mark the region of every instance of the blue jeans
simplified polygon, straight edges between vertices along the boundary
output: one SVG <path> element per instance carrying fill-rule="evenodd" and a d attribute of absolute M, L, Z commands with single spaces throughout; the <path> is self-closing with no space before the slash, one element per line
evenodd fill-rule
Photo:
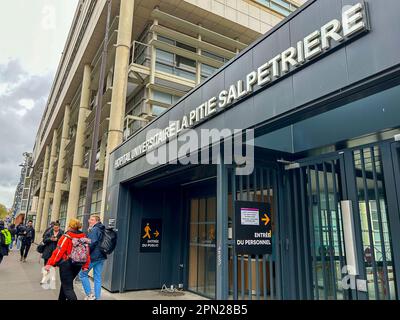
<path fill-rule="evenodd" d="M 81 280 L 84 291 L 87 296 L 90 295 L 91 291 L 90 280 L 89 282 L 88 274 L 91 269 L 93 269 L 94 285 L 94 295 L 95 293 L 96 300 L 100 300 L 101 292 L 102 273 L 104 262 L 104 260 L 99 260 L 101 261 L 91 262 L 87 271 L 80 271 L 79 276 L 80 280 Z"/>

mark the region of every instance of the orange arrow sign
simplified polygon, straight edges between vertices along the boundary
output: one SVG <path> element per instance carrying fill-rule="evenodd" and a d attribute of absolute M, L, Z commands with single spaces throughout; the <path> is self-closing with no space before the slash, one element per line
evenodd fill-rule
<path fill-rule="evenodd" d="M 156 238 L 159 236 L 159 233 L 157 229 L 156 232 L 154 234 Z"/>
<path fill-rule="evenodd" d="M 263 218 L 260 219 L 265 222 L 265 226 L 266 225 L 269 223 L 270 219 L 267 214 L 266 215 L 265 213 Z"/>

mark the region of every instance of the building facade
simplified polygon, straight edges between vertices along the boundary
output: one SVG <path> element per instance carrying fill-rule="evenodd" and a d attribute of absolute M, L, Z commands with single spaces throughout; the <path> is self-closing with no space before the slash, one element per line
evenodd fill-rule
<path fill-rule="evenodd" d="M 30 205 L 31 203 L 30 198 L 32 171 L 32 153 L 25 152 L 23 155 L 25 160 L 20 164 L 21 168 L 20 180 L 16 188 L 13 205 L 11 209 L 12 217 L 15 224 L 26 221 L 27 214 L 31 209 Z M 33 218 L 32 215 L 28 218 Z"/>
<path fill-rule="evenodd" d="M 202 82 L 256 39 L 301 5 L 302 1 L 282 0 L 260 1 L 238 0 L 216 0 L 210 1 L 178 0 L 113 0 L 112 5 L 104 87 L 99 89 L 101 60 L 107 16 L 107 1 L 84 0 L 79 3 L 50 94 L 37 134 L 33 154 L 32 200 L 36 201 L 36 229 L 40 234 L 52 220 L 59 220 L 63 228 L 68 218 L 75 217 L 82 219 L 85 202 L 86 186 L 94 125 L 96 98 L 101 89 L 103 94 L 103 103 L 101 111 L 91 212 L 104 215 L 105 188 L 108 166 L 108 154 L 127 138 L 159 116 L 189 91 Z"/>
<path fill-rule="evenodd" d="M 153 289 L 173 285 L 216 299 L 280 299 L 399 300 L 400 278 L 400 61 L 398 37 L 400 2 L 396 0 L 311 0 L 193 89 L 157 118 L 131 136 L 110 154 L 104 222 L 117 227 L 119 234 L 119 245 L 106 262 L 104 285 L 110 291 Z M 195 140 L 209 129 L 220 134 L 216 139 Z M 241 157 L 228 159 L 230 152 L 238 144 Z M 246 164 L 253 165 L 253 170 L 243 173 Z"/>

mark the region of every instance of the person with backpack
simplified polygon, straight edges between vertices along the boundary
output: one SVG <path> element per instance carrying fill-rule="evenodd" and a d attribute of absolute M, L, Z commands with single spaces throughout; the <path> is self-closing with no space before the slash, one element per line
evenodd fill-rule
<path fill-rule="evenodd" d="M 11 242 L 11 235 L 9 231 L 5 227 L 4 221 L 0 221 L 0 264 L 2 261 L 4 256 L 7 256 L 9 252 L 9 246 Z"/>
<path fill-rule="evenodd" d="M 52 229 L 48 231 L 45 235 L 43 242 L 45 246 L 44 247 L 42 255 L 42 259 L 44 259 L 44 265 L 46 265 L 48 260 L 52 255 L 53 251 L 56 249 L 58 241 L 59 241 L 63 233 L 64 232 L 60 229 L 60 225 L 57 221 L 53 225 Z"/>
<path fill-rule="evenodd" d="M 16 238 L 16 234 L 17 230 L 16 229 L 15 224 L 11 224 L 8 228 L 9 231 L 11 235 L 11 242 L 9 248 L 9 250 L 12 250 L 13 246 L 13 244 Z"/>
<path fill-rule="evenodd" d="M 104 262 L 107 258 L 106 254 L 101 250 L 100 245 L 103 235 L 105 231 L 105 226 L 101 223 L 99 215 L 91 215 L 88 221 L 89 225 L 87 236 L 91 240 L 90 249 L 90 254 L 91 262 L 88 271 L 82 271 L 79 273 L 79 277 L 86 295 L 85 300 L 99 300 L 101 295 L 102 273 Z M 94 285 L 94 295 L 93 295 L 89 279 L 88 274 L 91 269 L 93 269 Z"/>
<path fill-rule="evenodd" d="M 27 226 L 25 230 L 20 233 L 22 234 L 21 241 L 22 245 L 21 246 L 20 252 L 21 258 L 20 256 L 20 261 L 26 262 L 26 259 L 28 255 L 31 245 L 35 238 L 35 231 L 33 227 L 33 221 L 29 220 Z"/>
<path fill-rule="evenodd" d="M 68 224 L 68 231 L 61 236 L 56 248 L 53 252 L 45 267 L 48 272 L 52 266 L 58 266 L 61 280 L 61 285 L 58 300 L 77 300 L 77 297 L 74 291 L 73 282 L 75 278 L 81 270 L 86 271 L 90 264 L 90 253 L 89 246 L 90 240 L 86 238 L 85 234 L 80 231 L 82 224 L 78 219 L 71 219 Z"/>

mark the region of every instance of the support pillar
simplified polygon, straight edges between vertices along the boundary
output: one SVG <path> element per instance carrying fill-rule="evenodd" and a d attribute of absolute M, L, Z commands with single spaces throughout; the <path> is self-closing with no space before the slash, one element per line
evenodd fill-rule
<path fill-rule="evenodd" d="M 90 107 L 91 85 L 91 66 L 87 64 L 84 67 L 84 71 L 80 103 L 77 127 L 76 131 L 74 152 L 69 194 L 66 223 L 68 223 L 69 219 L 74 218 L 77 216 L 81 183 L 81 179 L 79 173 L 83 164 L 84 152 L 84 135 L 86 127 L 85 120 L 90 112 L 89 105 Z"/>
<path fill-rule="evenodd" d="M 48 145 L 47 144 L 45 151 L 45 156 L 43 166 L 43 170 L 42 174 L 41 181 L 37 211 L 37 215 L 35 225 L 35 231 L 40 232 L 41 221 L 43 212 L 43 205 L 44 201 L 46 184 L 48 171 L 49 159 L 50 153 L 50 149 Z"/>
<path fill-rule="evenodd" d="M 65 148 L 68 142 L 69 127 L 70 115 L 70 105 L 66 105 L 64 113 L 64 117 L 62 131 L 60 146 L 59 156 L 55 183 L 54 196 L 53 200 L 51 220 L 55 221 L 59 219 L 61 200 L 62 195 L 61 186 L 64 180 L 65 172 L 65 156 L 66 152 Z"/>
<path fill-rule="evenodd" d="M 202 65 L 200 61 L 197 61 L 196 64 L 196 85 L 198 85 L 200 84 L 202 80 L 201 73 Z M 202 54 L 202 50 L 201 48 L 197 48 L 197 54 L 201 55 Z M 201 34 L 198 34 L 198 40 L 201 41 L 202 41 L 202 37 Z M 199 25 L 200 28 L 201 26 L 201 24 L 197 24 Z"/>
<path fill-rule="evenodd" d="M 53 132 L 53 136 L 51 150 L 50 155 L 49 166 L 46 185 L 46 191 L 44 200 L 43 211 L 42 215 L 40 231 L 41 233 L 45 231 L 48 226 L 48 215 L 49 209 L 52 190 L 52 186 L 54 170 L 54 162 L 56 161 L 57 157 L 57 130 L 56 128 Z"/>
<path fill-rule="evenodd" d="M 112 96 L 110 113 L 109 128 L 106 153 L 103 187 L 101 210 L 101 219 L 104 215 L 106 194 L 107 188 L 108 167 L 109 153 L 123 141 L 123 135 L 124 121 L 126 105 L 126 94 L 128 79 L 128 72 L 130 52 L 132 36 L 132 31 L 134 11 L 134 0 L 121 0 L 119 18 L 118 37 L 116 47 L 116 52 L 114 68 L 114 76 Z"/>
<path fill-rule="evenodd" d="M 219 156 L 217 163 L 217 218 L 216 241 L 217 246 L 216 267 L 216 300 L 227 300 L 229 293 L 229 277 L 228 266 L 229 262 L 228 249 L 228 173 L 227 167 L 224 163 L 222 147 L 220 145 Z"/>

